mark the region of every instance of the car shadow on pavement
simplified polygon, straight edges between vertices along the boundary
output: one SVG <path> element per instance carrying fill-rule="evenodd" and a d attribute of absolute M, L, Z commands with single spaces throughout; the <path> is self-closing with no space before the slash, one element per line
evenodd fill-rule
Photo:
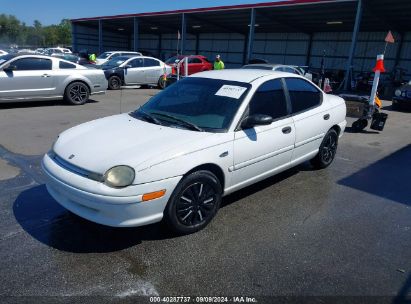
<path fill-rule="evenodd" d="M 411 274 L 410 274 L 398 293 L 392 302 L 392 304 L 402 304 L 411 303 Z"/>
<path fill-rule="evenodd" d="M 410 185 L 411 175 L 411 143 L 409 145 L 386 157 L 355 173 L 339 181 L 338 184 L 342 185 L 382 197 L 400 203 L 411 206 L 411 189 Z"/>
<path fill-rule="evenodd" d="M 14 216 L 23 229 L 34 238 L 40 242 L 59 250 L 76 253 L 102 253 L 118 251 L 137 245 L 146 240 L 157 240 L 171 238 L 174 236 L 161 224 L 155 224 L 142 227 L 132 228 L 114 228 L 96 224 L 81 218 L 73 214 L 62 207 L 49 195 L 45 185 L 40 185 L 22 192 L 15 201 L 13 207 Z"/>
<path fill-rule="evenodd" d="M 45 107 L 56 106 L 66 106 L 70 107 L 75 106 L 61 100 L 52 100 L 48 101 L 30 102 L 16 102 L 4 103 L 0 103 L 0 110 L 8 109 L 27 108 Z M 98 101 L 93 99 L 89 99 L 86 104 L 89 103 L 98 103 Z"/>

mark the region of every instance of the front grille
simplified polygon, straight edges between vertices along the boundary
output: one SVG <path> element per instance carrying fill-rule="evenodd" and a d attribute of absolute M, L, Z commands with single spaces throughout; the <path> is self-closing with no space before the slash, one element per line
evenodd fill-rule
<path fill-rule="evenodd" d="M 406 96 L 409 98 L 411 98 L 411 91 L 406 91 Z"/>
<path fill-rule="evenodd" d="M 100 182 L 104 181 L 103 175 L 87 170 L 72 164 L 62 158 L 52 151 L 51 150 L 48 154 L 51 159 L 58 165 L 68 171 L 86 178 Z"/>

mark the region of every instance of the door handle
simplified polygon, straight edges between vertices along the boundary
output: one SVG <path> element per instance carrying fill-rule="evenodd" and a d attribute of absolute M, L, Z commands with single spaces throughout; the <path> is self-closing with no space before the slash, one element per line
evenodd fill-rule
<path fill-rule="evenodd" d="M 326 114 L 323 116 L 324 120 L 329 120 L 330 118 L 330 114 Z"/>
<path fill-rule="evenodd" d="M 284 127 L 282 130 L 282 131 L 284 134 L 288 134 L 291 133 L 292 129 L 291 127 Z"/>
<path fill-rule="evenodd" d="M 48 74 L 44 74 L 40 77 L 47 78 L 51 77 L 52 76 Z"/>

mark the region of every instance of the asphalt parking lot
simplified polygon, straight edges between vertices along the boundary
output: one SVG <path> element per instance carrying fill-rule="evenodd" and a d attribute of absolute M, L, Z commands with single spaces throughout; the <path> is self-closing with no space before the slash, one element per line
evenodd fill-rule
<path fill-rule="evenodd" d="M 385 112 L 390 115 L 384 132 L 369 131 L 358 134 L 348 130 L 340 141 L 336 161 L 327 169 L 315 172 L 308 163 L 225 197 L 222 207 L 213 222 L 204 230 L 192 235 L 175 237 L 160 224 L 131 229 L 118 229 L 101 226 L 74 216 L 58 205 L 46 191 L 40 165 L 41 158 L 61 131 L 86 121 L 135 109 L 158 91 L 149 89 L 128 89 L 121 92 L 110 91 L 83 106 L 71 106 L 55 102 L 0 104 L 0 296 L 116 296 L 122 299 L 135 295 L 186 296 L 384 296 L 386 302 L 401 303 L 411 291 L 411 113 L 391 110 L 390 102 L 384 102 Z"/>

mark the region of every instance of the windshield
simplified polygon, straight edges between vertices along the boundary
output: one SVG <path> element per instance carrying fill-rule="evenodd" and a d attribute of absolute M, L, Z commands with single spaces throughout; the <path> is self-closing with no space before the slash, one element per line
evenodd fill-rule
<path fill-rule="evenodd" d="M 180 127 L 198 131 L 201 130 L 207 131 L 222 132 L 227 131 L 236 113 L 247 93 L 251 85 L 247 83 L 213 79 L 189 77 L 179 81 L 153 97 L 144 105 L 139 109 L 132 113 L 132 116 L 144 120 L 147 114 L 162 122 L 164 125 Z"/>
<path fill-rule="evenodd" d="M 113 53 L 109 52 L 105 52 L 101 54 L 96 58 L 101 59 L 106 59 Z"/>
<path fill-rule="evenodd" d="M 117 67 L 121 65 L 123 63 L 129 59 L 131 58 L 129 57 L 117 57 L 108 61 L 101 66 L 106 67 Z"/>

